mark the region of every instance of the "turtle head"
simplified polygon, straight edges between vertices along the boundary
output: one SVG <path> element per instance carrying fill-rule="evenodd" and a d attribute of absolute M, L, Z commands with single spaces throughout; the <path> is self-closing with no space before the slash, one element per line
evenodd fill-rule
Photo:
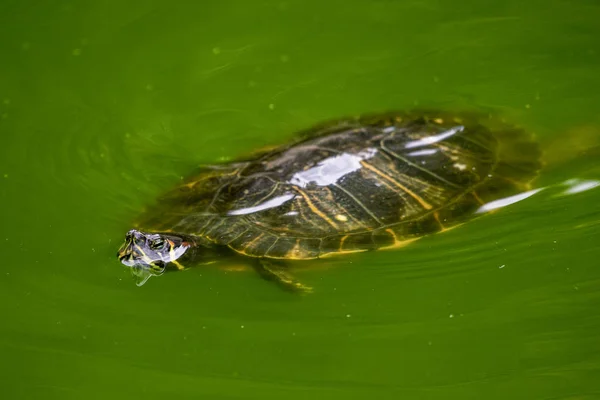
<path fill-rule="evenodd" d="M 193 241 L 181 235 L 166 233 L 148 233 L 135 230 L 131 230 L 126 234 L 125 241 L 118 251 L 117 256 L 122 264 L 131 268 L 132 273 L 136 279 L 138 287 L 142 285 L 152 276 L 162 275 L 168 269 L 184 269 L 177 260 L 183 256 L 194 245 Z"/>

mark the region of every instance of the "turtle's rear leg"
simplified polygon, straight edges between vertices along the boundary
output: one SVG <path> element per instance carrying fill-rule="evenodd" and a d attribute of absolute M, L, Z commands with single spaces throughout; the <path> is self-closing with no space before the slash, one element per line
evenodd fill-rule
<path fill-rule="evenodd" d="M 312 292 L 312 287 L 307 286 L 298 281 L 290 274 L 288 269 L 284 263 L 265 259 L 261 259 L 254 263 L 254 268 L 262 278 L 276 283 L 285 290 L 298 293 L 308 293 Z"/>

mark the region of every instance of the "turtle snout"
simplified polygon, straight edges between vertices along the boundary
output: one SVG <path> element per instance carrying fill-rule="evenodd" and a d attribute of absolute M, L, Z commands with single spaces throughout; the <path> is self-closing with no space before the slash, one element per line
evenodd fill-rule
<path fill-rule="evenodd" d="M 130 239 L 128 233 L 126 240 L 122 245 L 117 252 L 117 257 L 121 263 L 129 266 L 132 264 L 135 257 L 133 245 L 133 240 Z"/>
<path fill-rule="evenodd" d="M 129 262 L 133 261 L 133 253 L 130 246 L 125 245 L 117 252 L 117 256 L 120 262 L 128 266 L 127 262 Z"/>

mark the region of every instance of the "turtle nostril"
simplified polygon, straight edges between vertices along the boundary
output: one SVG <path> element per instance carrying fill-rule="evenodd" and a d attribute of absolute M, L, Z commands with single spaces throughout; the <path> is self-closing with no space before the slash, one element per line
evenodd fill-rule
<path fill-rule="evenodd" d="M 126 238 L 130 239 L 140 237 L 143 235 L 140 232 L 134 229 L 132 229 L 128 231 L 126 235 Z"/>

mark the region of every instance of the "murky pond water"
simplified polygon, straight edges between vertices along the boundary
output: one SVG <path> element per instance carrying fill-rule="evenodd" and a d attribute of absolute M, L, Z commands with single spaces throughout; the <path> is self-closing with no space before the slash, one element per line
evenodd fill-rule
<path fill-rule="evenodd" d="M 600 397 L 600 190 L 593 185 L 599 179 L 600 105 L 600 6 L 593 1 L 491 2 L 423 1 L 292 1 L 172 3 L 164 1 L 81 3 L 4 1 L 0 6 L 0 245 L 4 262 L 0 277 L 0 378 L 6 398 L 261 398 L 316 398 L 507 399 L 592 399 Z M 139 289 L 114 255 L 138 211 L 199 164 L 230 160 L 253 149 L 288 141 L 296 131 L 335 117 L 417 106 L 493 111 L 536 134 L 549 151 L 548 164 L 535 185 L 546 190 L 446 233 L 427 237 L 398 251 L 362 253 L 332 260 L 326 268 L 297 272 L 316 291 L 310 296 L 292 296 L 251 273 L 199 268 L 154 279 Z"/>

